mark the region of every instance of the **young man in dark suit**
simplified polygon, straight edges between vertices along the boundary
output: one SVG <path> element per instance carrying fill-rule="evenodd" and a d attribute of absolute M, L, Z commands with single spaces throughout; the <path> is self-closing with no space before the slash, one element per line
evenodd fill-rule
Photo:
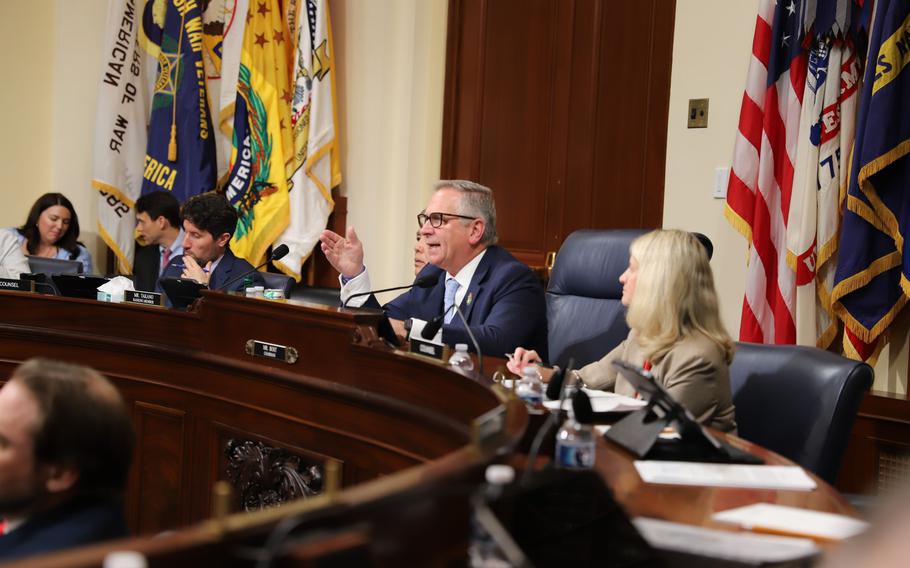
<path fill-rule="evenodd" d="M 436 190 L 418 220 L 429 264 L 420 271 L 419 276 L 439 276 L 436 285 L 430 288 L 413 288 L 383 307 L 398 334 L 404 335 L 403 319 L 428 321 L 443 314 L 442 341 L 450 346 L 459 343 L 473 344 L 451 305 L 457 304 L 485 354 L 501 356 L 526 342 L 533 345 L 545 359 L 547 351 L 546 305 L 542 286 L 530 269 L 496 244 L 496 214 L 492 190 L 476 183 L 459 179 L 437 182 Z M 352 227 L 344 237 L 326 229 L 320 237 L 324 254 L 341 276 L 343 301 L 353 294 L 370 290 L 369 276 L 363 263 L 363 246 Z M 371 295 L 364 305 L 379 305 Z"/>
<path fill-rule="evenodd" d="M 228 245 L 236 228 L 238 217 L 237 212 L 223 196 L 211 191 L 189 198 L 182 207 L 181 215 L 185 237 L 183 242 L 184 254 L 171 260 L 162 273 L 161 278 L 176 278 L 191 279 L 206 285 L 209 289 L 216 290 L 231 282 L 226 291 L 238 291 L 244 288 L 244 279 L 234 279 L 254 268 L 245 260 L 235 256 Z M 255 285 L 266 285 L 263 277 L 256 271 L 249 276 Z"/>
<path fill-rule="evenodd" d="M 20 365 L 0 391 L 0 516 L 6 519 L 0 542 L 0 561 L 8 560 L 128 536 L 123 510 L 122 494 L 127 480 L 133 444 L 133 430 L 128 412 L 117 390 L 97 372 L 85 367 L 43 359 L 32 359 Z"/>
<path fill-rule="evenodd" d="M 183 243 L 185 235 L 181 225 L 179 201 L 168 191 L 155 191 L 142 196 L 136 202 L 137 231 L 142 235 L 145 246 L 137 246 L 135 255 L 133 271 L 133 280 L 136 290 L 154 291 L 159 277 L 172 258 L 183 256 Z"/>

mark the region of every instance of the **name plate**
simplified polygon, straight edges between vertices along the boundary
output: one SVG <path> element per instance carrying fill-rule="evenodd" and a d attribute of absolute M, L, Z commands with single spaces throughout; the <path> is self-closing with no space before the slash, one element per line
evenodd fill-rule
<path fill-rule="evenodd" d="M 163 294 L 154 292 L 138 291 L 132 291 L 128 290 L 124 292 L 124 302 L 150 306 L 164 306 Z"/>
<path fill-rule="evenodd" d="M 294 364 L 298 359 L 298 353 L 297 348 L 279 345 L 251 339 L 246 342 L 245 353 L 251 356 L 282 361 L 288 364 Z"/>
<path fill-rule="evenodd" d="M 419 354 L 437 359 L 443 359 L 444 346 L 429 342 L 423 341 L 413 338 L 410 341 L 410 351 Z"/>
<path fill-rule="evenodd" d="M 25 292 L 34 292 L 34 282 L 30 280 L 20 279 L 12 279 L 0 278 L 0 290 L 11 290 Z"/>

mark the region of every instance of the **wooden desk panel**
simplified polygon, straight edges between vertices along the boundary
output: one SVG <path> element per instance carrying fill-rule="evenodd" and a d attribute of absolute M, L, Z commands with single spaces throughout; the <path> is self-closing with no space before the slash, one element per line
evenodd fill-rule
<path fill-rule="evenodd" d="M 466 377 L 432 361 L 391 351 L 375 340 L 376 313 L 253 299 L 208 292 L 192 312 L 3 292 L 0 320 L 0 376 L 7 378 L 17 364 L 33 356 L 46 356 L 91 365 L 113 380 L 131 407 L 137 432 L 137 450 L 130 478 L 128 512 L 133 529 L 146 534 L 198 522 L 211 512 L 211 487 L 216 480 L 225 478 L 227 465 L 226 447 L 229 440 L 247 440 L 289 452 L 307 464 L 322 465 L 329 457 L 341 463 L 343 486 L 349 486 L 440 458 L 469 444 L 471 420 L 501 403 L 481 379 Z M 296 348 L 300 358 L 293 364 L 249 356 L 244 347 L 252 339 Z"/>

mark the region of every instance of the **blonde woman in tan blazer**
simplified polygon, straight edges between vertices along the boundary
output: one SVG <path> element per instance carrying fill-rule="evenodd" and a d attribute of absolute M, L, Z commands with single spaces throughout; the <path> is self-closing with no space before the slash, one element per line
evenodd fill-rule
<path fill-rule="evenodd" d="M 656 380 L 702 423 L 725 432 L 735 432 L 736 427 L 729 380 L 729 364 L 732 358 L 733 343 L 720 321 L 717 296 L 706 250 L 693 234 L 676 230 L 655 230 L 640 237 L 631 244 L 629 266 L 619 279 L 623 286 L 622 304 L 628 308 L 626 320 L 631 330 L 626 339 L 603 358 L 580 369 L 577 375 L 587 387 L 634 396 L 634 388 L 620 376 L 610 363 L 615 360 L 623 360 L 650 371 Z M 539 358 L 538 353 L 518 348 L 507 366 L 518 374 L 523 367 Z"/>

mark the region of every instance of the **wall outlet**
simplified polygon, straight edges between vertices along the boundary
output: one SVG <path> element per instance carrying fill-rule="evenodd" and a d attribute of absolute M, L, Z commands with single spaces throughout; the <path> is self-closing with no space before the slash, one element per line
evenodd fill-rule
<path fill-rule="evenodd" d="M 725 199 L 727 195 L 727 191 L 731 169 L 730 167 L 716 167 L 714 175 L 714 184 L 712 196 L 717 199 Z"/>

